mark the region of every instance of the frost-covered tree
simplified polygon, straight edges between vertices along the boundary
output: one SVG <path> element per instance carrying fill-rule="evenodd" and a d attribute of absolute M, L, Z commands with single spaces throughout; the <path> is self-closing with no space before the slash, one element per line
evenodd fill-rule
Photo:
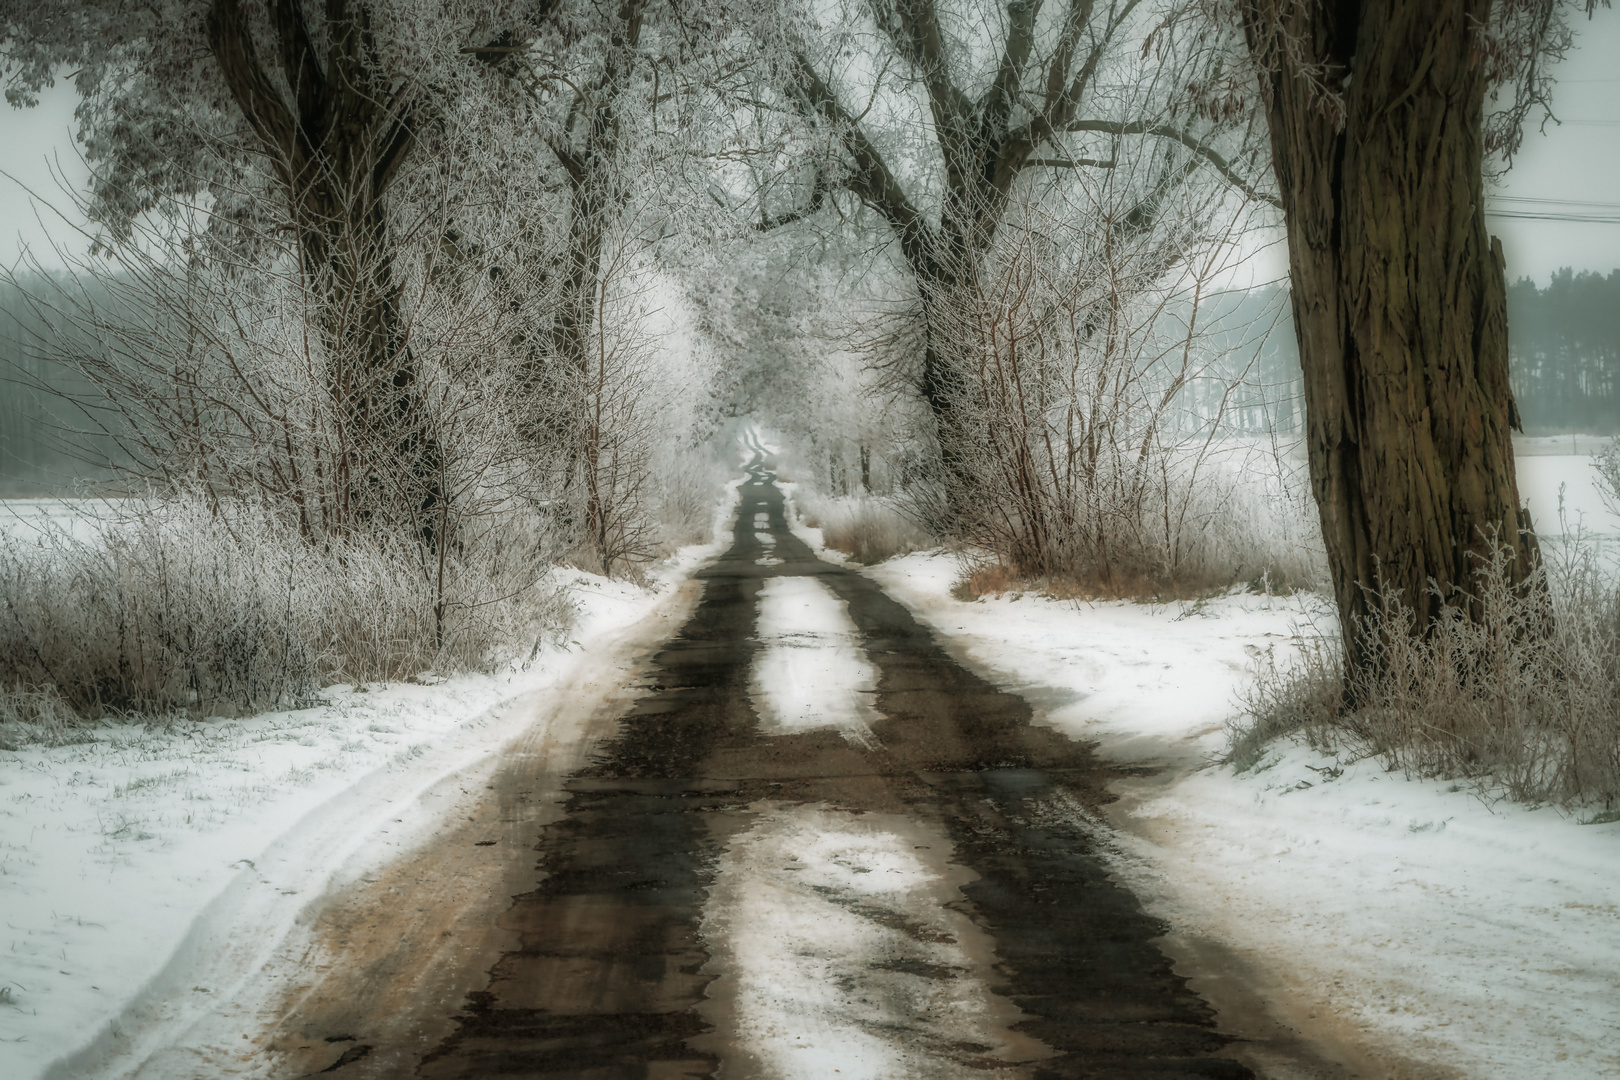
<path fill-rule="evenodd" d="M 954 471 L 953 410 L 964 389 L 962 373 L 943 347 L 941 313 L 957 306 L 1002 227 L 1015 191 L 1059 187 L 1076 171 L 1110 171 L 1139 144 L 1152 145 L 1156 167 L 1133 172 L 1132 228 L 1150 228 L 1170 189 L 1205 171 L 1242 192 L 1254 194 L 1253 119 L 1204 105 L 1203 87 L 1222 78 L 1224 58 L 1167 17 L 1164 9 L 1135 0 L 993 3 L 988 0 L 880 0 L 874 3 L 843 3 L 780 22 L 765 32 L 777 47 L 777 81 L 784 99 L 823 135 L 820 148 L 801 157 L 796 184 L 766 184 L 762 196 L 761 227 L 776 227 L 826 212 L 845 191 L 885 221 L 915 283 L 921 334 L 917 387 L 936 419 L 946 464 Z M 796 202 L 786 205 L 775 188 L 797 188 Z"/>
<path fill-rule="evenodd" d="M 218 0 L 133 6 L 109 0 L 61 4 L 11 4 L 0 18 L 8 101 L 19 106 L 68 66 L 81 96 L 79 137 L 94 171 L 89 210 L 112 244 L 128 238 L 142 214 L 202 209 L 207 246 L 251 261 L 281 229 L 294 236 L 293 258 L 322 348 L 323 384 L 338 417 L 339 437 L 325 470 L 331 481 L 331 519 L 341 529 L 383 513 L 406 519 L 429 548 L 438 545 L 444 498 L 444 448 L 425 409 L 396 258 L 394 193 L 420 143 L 442 131 L 455 91 L 468 80 L 473 63 L 458 47 L 501 13 L 469 3 L 372 4 L 362 0 Z"/>

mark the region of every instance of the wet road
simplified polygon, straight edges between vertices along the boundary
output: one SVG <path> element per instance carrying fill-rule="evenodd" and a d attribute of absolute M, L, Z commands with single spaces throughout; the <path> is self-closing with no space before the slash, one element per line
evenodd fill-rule
<path fill-rule="evenodd" d="M 1083 746 L 1031 723 L 1030 707 L 958 666 L 912 616 L 863 575 L 821 561 L 787 529 L 783 496 L 759 457 L 742 492 L 734 545 L 700 576 L 705 590 L 693 616 L 652 660 L 648 689 L 592 763 L 568 780 L 564 812 L 538 838 L 540 880 L 500 918 L 519 941 L 491 968 L 487 987 L 469 995 L 451 1034 L 419 1060 L 413 1074 L 428 1078 L 516 1077 L 637 1078 L 792 1076 L 1246 1077 L 1253 1074 L 1221 1053 L 1228 1041 L 1153 942 L 1164 929 L 1106 875 L 1083 823 L 1110 775 Z M 756 617 L 767 581 L 811 576 L 845 607 L 876 680 L 859 725 L 770 728 L 759 717 Z"/>
<path fill-rule="evenodd" d="M 966 671 L 900 606 L 863 575 L 819 560 L 787 527 L 783 497 L 762 454 L 749 469 L 730 550 L 698 575 L 701 593 L 682 628 L 637 669 L 646 684 L 603 740 L 529 747 L 505 760 L 476 809 L 441 842 L 327 906 L 284 972 L 285 990 L 264 1012 L 264 1055 L 240 1057 L 251 1075 L 353 1077 L 794 1080 L 1125 1077 L 1251 1077 L 1240 1052 L 1155 944 L 1165 928 L 1107 875 L 1088 826 L 1115 775 L 1083 746 L 1033 723 L 1030 706 Z M 178 1049 L 139 1075 L 184 1075 Z M 215 1039 L 200 1061 L 217 1074 L 229 1039 Z"/>

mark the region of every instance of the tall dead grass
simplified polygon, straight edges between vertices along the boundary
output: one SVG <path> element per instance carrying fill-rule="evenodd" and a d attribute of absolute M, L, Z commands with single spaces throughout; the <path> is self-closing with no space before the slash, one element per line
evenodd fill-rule
<path fill-rule="evenodd" d="M 1572 806 L 1615 806 L 1620 799 L 1620 590 L 1589 546 L 1574 545 L 1553 569 L 1537 568 L 1526 591 L 1512 585 L 1506 548 L 1477 569 L 1472 595 L 1452 597 L 1425 634 L 1418 634 L 1413 611 L 1395 591 L 1384 591 L 1360 630 L 1371 649 L 1370 663 L 1346 682 L 1339 643 L 1327 638 L 1315 640 L 1293 666 L 1266 665 L 1250 691 L 1245 716 L 1231 726 L 1227 760 L 1243 769 L 1255 764 L 1271 739 L 1292 735 L 1319 749 L 1379 758 L 1388 768 L 1419 776 L 1463 779 L 1498 788 L 1516 800 Z"/>
<path fill-rule="evenodd" d="M 846 554 L 864 565 L 872 565 L 894 557 L 934 546 L 937 540 L 894 499 L 867 495 L 845 496 L 827 496 L 813 490 L 795 491 L 794 502 L 801 520 L 807 525 L 821 528 L 824 546 Z"/>
<path fill-rule="evenodd" d="M 0 537 L 0 726 L 9 742 L 54 738 L 75 723 L 116 714 L 209 716 L 306 705 L 324 684 L 403 679 L 425 670 L 487 669 L 527 661 L 570 624 L 570 604 L 549 576 L 555 544 L 535 527 L 518 528 L 515 517 L 471 521 L 443 562 L 424 567 L 418 551 L 392 551 L 385 536 L 363 534 L 317 546 L 302 538 L 296 525 L 251 504 L 214 504 L 197 497 L 149 502 L 71 531 L 56 524 L 15 528 Z"/>

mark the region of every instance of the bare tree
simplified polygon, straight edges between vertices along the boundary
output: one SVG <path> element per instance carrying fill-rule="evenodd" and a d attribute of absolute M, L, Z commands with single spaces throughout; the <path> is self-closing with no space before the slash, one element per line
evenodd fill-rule
<path fill-rule="evenodd" d="M 1056 197 L 1022 189 L 1009 203 L 1007 219 L 951 307 L 938 313 L 942 352 L 964 383 L 952 405 L 963 471 L 968 473 L 972 496 L 956 511 L 958 533 L 1026 577 L 1061 574 L 1105 595 L 1153 595 L 1270 576 L 1298 581 L 1310 575 L 1310 544 L 1289 546 L 1249 529 L 1253 498 L 1236 474 L 1266 447 L 1235 437 L 1235 403 L 1259 352 L 1221 341 L 1218 310 L 1243 238 L 1264 216 L 1220 183 L 1188 183 L 1167 192 L 1149 224 L 1136 217 L 1140 190 L 1129 174 L 1161 169 L 1163 162 L 1144 145 L 1133 158 L 1121 154 L 1114 170 L 1084 174 Z"/>
<path fill-rule="evenodd" d="M 933 0 L 880 0 L 840 11 L 848 30 L 817 49 L 804 34 L 785 36 L 779 80 L 795 109 L 829 133 L 833 152 L 814 163 L 807 201 L 792 209 L 762 216 L 761 227 L 779 227 L 820 211 L 847 190 L 887 222 L 916 284 L 923 335 L 918 386 L 936 421 L 947 471 L 961 472 L 963 463 L 952 445 L 953 409 L 964 383 L 941 349 L 941 314 L 953 307 L 1002 225 L 1011 195 L 1025 177 L 1114 168 L 1122 142 L 1150 140 L 1176 149 L 1139 193 L 1136 218 L 1149 219 L 1167 190 L 1198 169 L 1209 169 L 1244 192 L 1254 192 L 1227 144 L 1243 149 L 1244 131 L 1229 134 L 1230 116 L 1175 110 L 1220 57 L 1168 23 L 1148 46 L 1172 58 L 1149 78 L 1155 92 L 1121 95 L 1121 84 L 1141 86 L 1139 70 L 1121 70 L 1150 29 L 1139 0 L 1102 4 L 1073 0 L 1049 11 L 1038 0 L 945 6 Z M 927 106 L 914 116 L 911 102 L 920 97 Z"/>
<path fill-rule="evenodd" d="M 390 194 L 425 131 L 439 121 L 446 56 L 412 21 L 477 23 L 476 12 L 380 9 L 365 0 L 336 0 L 318 7 L 295 0 L 213 0 L 205 6 L 165 2 L 126 12 L 120 4 L 86 0 L 65 12 L 24 5 L 5 13 L 5 64 L 19 102 L 52 77 L 55 65 L 74 64 L 84 104 L 80 136 L 96 169 L 92 214 L 116 239 L 166 199 L 209 193 L 215 211 L 205 224 L 215 243 L 239 243 L 262 234 L 265 220 L 275 218 L 297 237 L 296 265 L 308 295 L 318 301 L 312 321 L 330 359 L 326 392 L 348 431 L 342 458 L 329 465 L 339 476 L 339 516 L 358 525 L 409 486 L 413 530 L 429 548 L 440 542 L 442 448 L 433 439 L 417 385 L 421 374 L 405 332 L 401 290 L 394 268 Z M 263 190 L 241 182 L 248 174 L 263 177 Z"/>
<path fill-rule="evenodd" d="M 339 489 L 347 511 L 362 521 L 375 510 L 377 488 L 400 486 L 389 478 L 402 477 L 417 511 L 416 531 L 431 549 L 441 540 L 443 450 L 428 428 L 418 389 L 419 368 L 404 334 L 401 298 L 388 240 L 387 192 L 412 148 L 421 116 L 421 85 L 386 66 L 376 48 L 367 4 L 340 0 L 326 5 L 324 24 L 313 33 L 297 0 L 278 0 L 270 6 L 271 60 L 266 63 L 240 0 L 213 0 L 206 21 L 207 41 L 220 74 L 282 189 L 299 239 L 299 266 L 320 305 L 315 315 L 328 351 L 328 390 L 352 434 L 349 449 L 334 465 L 345 478 Z"/>

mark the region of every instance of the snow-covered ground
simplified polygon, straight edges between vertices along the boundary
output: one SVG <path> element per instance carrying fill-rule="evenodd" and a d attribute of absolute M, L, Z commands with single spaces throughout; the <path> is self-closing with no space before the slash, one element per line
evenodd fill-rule
<path fill-rule="evenodd" d="M 1026 695 L 1046 722 L 1123 760 L 1163 764 L 1160 772 L 1123 781 L 1111 817 L 1116 869 L 1175 930 L 1166 947 L 1200 986 L 1199 942 L 1214 942 L 1252 970 L 1279 1023 L 1301 1030 L 1327 1052 L 1367 1045 L 1468 1076 L 1586 1078 L 1620 1073 L 1620 823 L 1587 826 L 1547 808 L 1532 810 L 1283 745 L 1246 775 L 1211 765 L 1251 665 L 1270 651 L 1283 656 L 1333 616 L 1321 598 L 1232 595 L 1204 602 L 1156 606 L 1063 602 L 1016 593 L 965 604 L 949 594 L 961 570 L 950 556 L 919 553 L 868 571 L 982 673 Z M 246 972 L 315 898 L 358 863 L 411 848 L 432 825 L 431 791 L 477 766 L 546 714 L 548 700 L 620 677 L 603 657 L 637 627 L 674 630 L 676 583 L 716 548 L 683 550 L 649 591 L 575 574 L 579 644 L 521 672 L 388 686 L 331 688 L 321 708 L 156 730 L 107 726 L 79 745 L 0 754 L 0 1076 L 30 1078 L 91 1042 L 108 1040 L 143 997 L 174 999 L 172 981 L 218 940 L 232 943 L 213 969 Z M 860 1001 L 839 988 L 874 958 L 989 972 L 969 926 L 940 927 L 958 946 L 916 949 L 863 924 L 834 941 L 844 904 L 872 894 L 925 920 L 955 918 L 939 901 L 957 886 L 917 823 L 781 807 L 734 842 L 705 920 L 729 950 L 737 1019 L 773 1075 L 819 1077 L 834 1057 L 848 1075 L 944 1075 L 924 1060 L 894 1061 L 887 1047 L 850 1041 Z M 762 589 L 755 690 L 765 719 L 790 730 L 832 724 L 861 746 L 872 674 L 841 601 L 813 578 L 784 578 Z M 1559 482 L 1590 528 L 1603 519 L 1581 455 L 1522 456 L 1520 481 L 1545 528 Z M 942 1040 L 968 1024 L 987 1045 L 1008 1036 L 974 979 L 958 980 L 925 1004 Z M 187 989 L 198 1012 L 229 987 L 202 982 Z M 40 505 L 27 512 L 52 517 L 72 510 Z M 221 936 L 224 923 L 263 931 Z"/>
<path fill-rule="evenodd" d="M 1219 987 L 1198 943 L 1215 943 L 1223 962 L 1247 966 L 1276 1023 L 1302 1032 L 1324 1054 L 1385 1075 L 1405 1074 L 1391 1062 L 1418 1061 L 1451 1075 L 1508 1080 L 1534 1076 L 1576 1080 L 1620 1075 L 1620 823 L 1587 825 L 1577 816 L 1490 800 L 1457 785 L 1389 774 L 1372 761 L 1341 761 L 1284 743 L 1248 774 L 1214 764 L 1252 664 L 1270 651 L 1282 659 L 1317 627 L 1332 629 L 1332 611 L 1320 597 L 1277 598 L 1237 593 L 1205 602 L 1162 605 L 1072 602 L 1016 593 L 964 603 L 949 594 L 961 570 L 948 555 L 922 552 L 867 571 L 939 632 L 962 661 L 1029 699 L 1046 722 L 1120 760 L 1163 765 L 1157 774 L 1120 781 L 1110 818 L 1117 871 L 1174 930 L 1167 946 L 1196 986 Z M 1556 504 L 1557 484 L 1596 500 L 1584 473 L 1590 458 L 1570 455 L 1521 459 L 1521 483 L 1534 505 Z M 1589 527 L 1602 510 L 1595 500 L 1587 510 Z"/>
<path fill-rule="evenodd" d="M 358 859 L 371 861 L 408 850 L 435 821 L 428 792 L 447 777 L 476 768 L 531 725 L 544 722 L 557 697 L 606 690 L 624 675 L 606 659 L 637 627 L 653 641 L 675 629 L 677 591 L 694 566 L 720 550 L 713 545 L 685 548 L 659 569 L 648 589 L 565 570 L 579 614 L 569 647 L 542 655 L 529 669 L 382 686 L 328 688 L 319 708 L 167 727 L 103 726 L 75 745 L 0 753 L 0 1077 L 28 1080 L 87 1045 L 119 1038 L 119 1021 L 147 998 L 166 997 L 167 1024 L 186 1021 L 187 1005 L 173 1002 L 173 977 L 195 967 L 198 951 L 227 942 L 232 955 L 211 957 L 209 966 L 223 973 L 255 971 L 294 919 Z M 192 986 L 197 1012 L 226 987 Z M 715 522 L 720 537 L 735 501 L 735 483 Z M 228 934 L 227 926 L 252 926 L 252 934 Z M 56 506 L 24 511 L 61 517 Z"/>

